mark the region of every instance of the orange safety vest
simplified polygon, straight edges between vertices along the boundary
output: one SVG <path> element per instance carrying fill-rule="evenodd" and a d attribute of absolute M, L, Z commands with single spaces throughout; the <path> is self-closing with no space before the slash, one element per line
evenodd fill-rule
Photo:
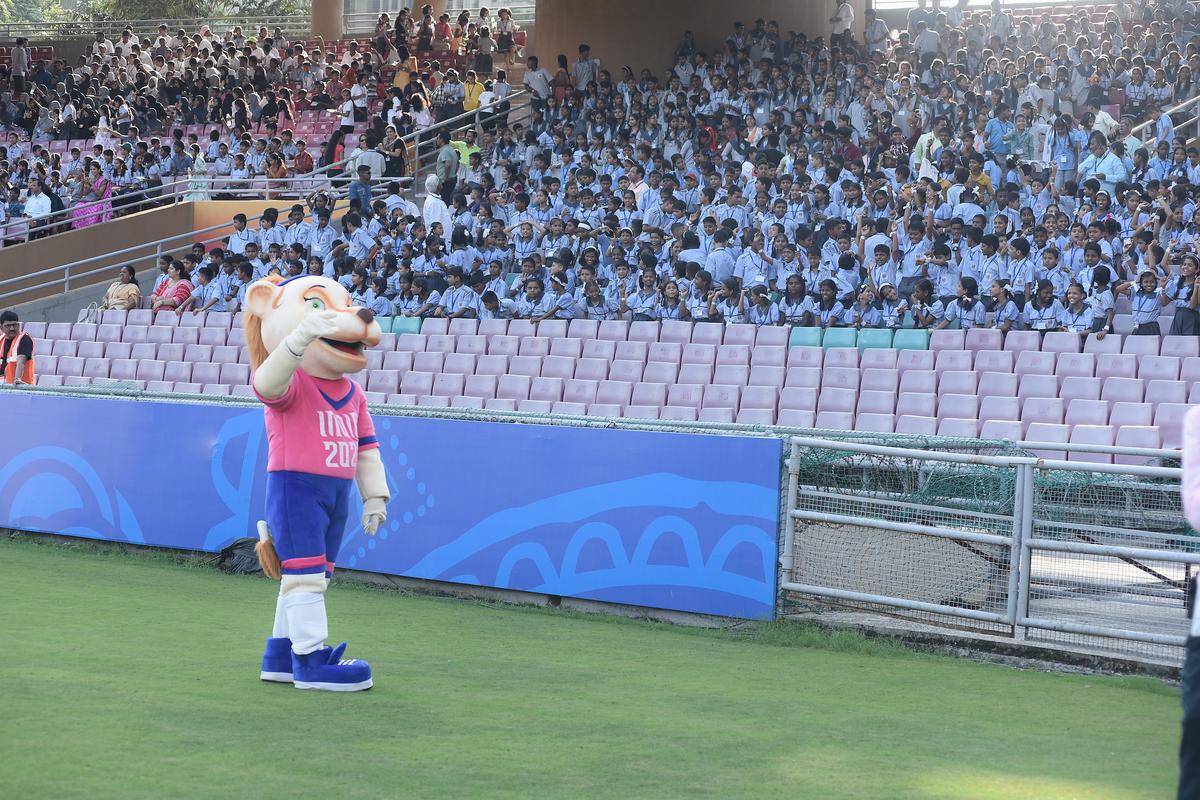
<path fill-rule="evenodd" d="M 11 341 L 4 369 L 4 382 L 9 385 L 13 385 L 18 378 L 25 384 L 35 384 L 34 363 L 34 358 L 30 357 L 26 362 L 20 376 L 16 374 L 17 365 L 16 361 L 22 340 L 28 335 L 23 330 Z"/>

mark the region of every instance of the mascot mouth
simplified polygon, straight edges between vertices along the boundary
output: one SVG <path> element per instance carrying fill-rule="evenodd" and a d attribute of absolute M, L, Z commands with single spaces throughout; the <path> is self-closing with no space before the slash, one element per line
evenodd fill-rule
<path fill-rule="evenodd" d="M 362 342 L 346 342 L 323 337 L 319 340 L 328 346 L 340 352 L 354 356 L 362 356 L 365 346 Z"/>

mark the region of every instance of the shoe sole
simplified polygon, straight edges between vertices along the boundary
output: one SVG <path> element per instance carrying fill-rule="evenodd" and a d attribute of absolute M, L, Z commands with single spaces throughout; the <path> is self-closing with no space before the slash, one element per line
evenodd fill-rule
<path fill-rule="evenodd" d="M 295 688 L 300 689 L 319 690 L 341 692 L 350 692 L 367 690 L 373 687 L 373 680 L 369 677 L 367 680 L 356 683 L 341 683 L 319 682 L 294 681 Z"/>
<path fill-rule="evenodd" d="M 260 674 L 260 680 L 267 682 L 294 683 L 293 673 L 289 672 L 274 672 L 262 671 Z"/>

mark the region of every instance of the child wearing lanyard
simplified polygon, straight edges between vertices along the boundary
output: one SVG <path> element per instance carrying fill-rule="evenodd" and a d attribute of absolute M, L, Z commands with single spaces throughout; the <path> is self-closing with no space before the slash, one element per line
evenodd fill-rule
<path fill-rule="evenodd" d="M 942 329 L 949 328 L 953 322 L 959 329 L 967 329 L 984 326 L 986 311 L 978 296 L 978 282 L 973 278 L 964 275 L 960 280 L 957 289 L 957 300 L 946 309 L 943 321 L 937 326 Z"/>
<path fill-rule="evenodd" d="M 679 286 L 674 280 L 667 280 L 662 287 L 660 299 L 655 309 L 655 317 L 659 320 L 679 320 L 688 318 L 688 311 L 686 306 L 681 302 Z"/>
<path fill-rule="evenodd" d="M 935 327 L 944 316 L 945 311 L 943 302 L 938 298 L 934 296 L 934 285 L 927 279 L 921 279 L 917 283 L 908 302 L 900 304 L 899 311 L 908 310 L 911 314 L 914 327 L 924 329 Z"/>
<path fill-rule="evenodd" d="M 1026 305 L 1021 314 L 1026 328 L 1044 333 L 1058 328 L 1063 307 L 1058 298 L 1059 293 L 1054 283 L 1047 279 L 1043 279 L 1038 282 L 1035 295 Z"/>
<path fill-rule="evenodd" d="M 1023 308 L 1026 303 L 1028 287 L 1034 280 L 1035 266 L 1030 256 L 1031 246 L 1027 239 L 1018 237 L 1009 242 L 1008 285 L 1012 298 L 1018 309 Z"/>
<path fill-rule="evenodd" d="M 1131 292 L 1132 320 L 1135 326 L 1133 334 L 1160 336 L 1161 332 L 1159 318 L 1161 307 L 1171 302 L 1163 291 L 1155 272 L 1151 270 L 1145 270 L 1138 276 L 1138 290 Z"/>
<path fill-rule="evenodd" d="M 904 311 L 904 306 L 895 287 L 888 282 L 879 287 L 879 298 L 876 304 L 880 317 L 880 326 L 886 328 L 899 328 Z M 918 279 L 924 281 L 928 279 Z"/>
<path fill-rule="evenodd" d="M 779 325 L 782 319 L 780 309 L 771 299 L 768 290 L 763 286 L 755 286 L 750 291 L 751 304 L 749 310 L 748 321 L 756 326 L 773 325 Z"/>
<path fill-rule="evenodd" d="M 806 319 L 815 311 L 815 305 L 807 293 L 804 279 L 798 275 L 790 275 L 786 281 L 785 292 L 777 304 L 785 324 L 796 326 L 805 324 Z"/>
<path fill-rule="evenodd" d="M 1043 280 L 1051 284 L 1054 298 L 1065 297 L 1066 291 L 1070 284 L 1074 280 L 1074 276 L 1062 261 L 1059 251 L 1055 248 L 1049 247 L 1042 252 L 1042 269 L 1039 271 L 1040 275 L 1038 291 L 1040 292 L 1040 285 Z"/>
<path fill-rule="evenodd" d="M 745 292 L 740 289 L 737 281 L 731 278 L 724 281 L 718 291 L 710 292 L 709 299 L 709 316 L 719 318 L 728 324 L 745 322 Z"/>
<path fill-rule="evenodd" d="M 1113 319 L 1115 308 L 1113 293 L 1110 288 L 1110 273 L 1108 267 L 1101 265 L 1094 268 L 1091 294 L 1088 301 L 1092 308 L 1093 314 L 1092 331 L 1098 333 L 1097 339 L 1102 339 L 1105 332 L 1112 332 Z"/>
<path fill-rule="evenodd" d="M 1184 255 L 1180 268 L 1180 275 L 1178 279 L 1167 284 L 1165 292 L 1175 305 L 1175 313 L 1169 333 L 1171 335 L 1186 335 L 1193 336 L 1200 335 L 1200 313 L 1197 309 L 1200 293 L 1195 291 L 1195 283 L 1200 264 L 1195 255 Z"/>
<path fill-rule="evenodd" d="M 995 279 L 988 289 L 994 304 L 995 311 L 991 327 L 998 329 L 1005 334 L 1016 327 L 1020 316 L 1017 306 L 1007 280 L 1003 278 Z"/>
<path fill-rule="evenodd" d="M 859 328 L 876 328 L 880 326 L 881 318 L 880 312 L 875 306 L 875 295 L 871 288 L 864 286 L 859 293 L 857 303 L 846 310 L 843 316 L 843 322 L 848 326 Z"/>
<path fill-rule="evenodd" d="M 815 324 L 822 328 L 837 327 L 841 324 L 844 307 L 838 299 L 838 286 L 832 279 L 826 279 L 820 282 L 819 289 L 820 299 L 813 311 L 813 316 Z"/>
<path fill-rule="evenodd" d="M 1059 314 L 1059 330 L 1076 333 L 1085 338 L 1092 329 L 1093 315 L 1092 308 L 1084 302 L 1085 291 L 1079 283 L 1072 283 L 1067 291 L 1067 305 Z"/>

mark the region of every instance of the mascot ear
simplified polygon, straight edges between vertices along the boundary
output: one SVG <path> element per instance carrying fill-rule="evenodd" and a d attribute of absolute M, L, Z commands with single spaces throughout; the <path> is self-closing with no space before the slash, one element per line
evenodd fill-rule
<path fill-rule="evenodd" d="M 265 280 L 258 280 L 247 289 L 245 310 L 251 315 L 261 318 L 265 316 L 273 306 L 276 297 L 281 290 L 275 283 Z"/>

